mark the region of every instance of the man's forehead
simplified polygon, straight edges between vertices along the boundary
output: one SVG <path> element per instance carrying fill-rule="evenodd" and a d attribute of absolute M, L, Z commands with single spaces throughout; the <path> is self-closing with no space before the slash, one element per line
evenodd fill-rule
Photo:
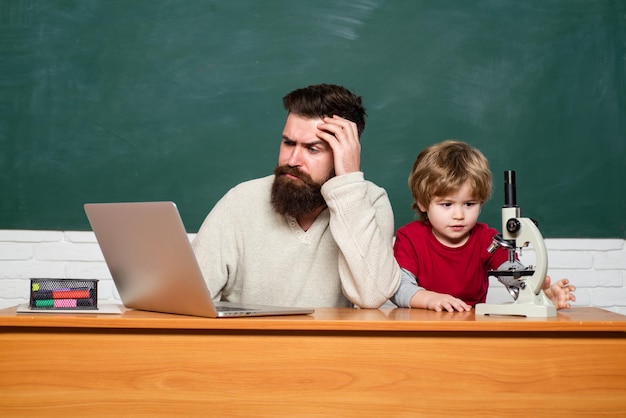
<path fill-rule="evenodd" d="M 323 121 L 321 117 L 309 117 L 296 114 L 292 113 L 289 113 L 286 121 L 286 125 L 290 124 L 303 125 L 310 125 L 315 126 Z"/>
<path fill-rule="evenodd" d="M 297 115 L 289 114 L 282 133 L 283 138 L 296 142 L 311 143 L 323 141 L 318 137 L 317 138 L 318 125 L 324 121 L 320 118 L 309 118 Z"/>

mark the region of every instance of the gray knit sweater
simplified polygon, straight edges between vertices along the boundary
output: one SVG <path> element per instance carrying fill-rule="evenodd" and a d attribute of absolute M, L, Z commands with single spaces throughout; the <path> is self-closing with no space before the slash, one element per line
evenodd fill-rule
<path fill-rule="evenodd" d="M 395 293 L 400 283 L 400 270 L 393 256 L 392 243 L 394 228 L 392 209 L 385 190 L 364 179 L 361 172 L 331 178 L 321 189 L 328 206 L 318 217 L 307 231 L 302 230 L 294 219 L 277 214 L 271 206 L 270 197 L 274 175 L 241 183 L 229 191 L 215 206 L 205 220 L 192 244 L 207 284 L 215 300 L 284 306 L 319 307 L 347 307 L 355 305 L 364 308 L 377 308 Z"/>

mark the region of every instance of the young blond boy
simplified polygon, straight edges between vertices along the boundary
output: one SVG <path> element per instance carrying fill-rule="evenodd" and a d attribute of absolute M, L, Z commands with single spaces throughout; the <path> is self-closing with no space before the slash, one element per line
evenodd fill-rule
<path fill-rule="evenodd" d="M 492 189 L 492 178 L 488 162 L 481 152 L 461 141 L 448 140 L 424 149 L 417 157 L 409 177 L 409 184 L 414 200 L 413 207 L 421 218 L 398 229 L 394 246 L 394 254 L 402 270 L 401 285 L 391 300 L 400 307 L 422 308 L 438 311 L 468 311 L 478 303 L 485 302 L 489 285 L 488 270 L 495 270 L 509 259 L 507 251 L 501 248 L 492 253 L 487 251 L 497 230 L 477 221 L 482 205 L 490 198 Z M 570 308 L 570 301 L 575 301 L 574 288 L 567 279 L 563 279 L 551 286 L 548 275 L 542 287 L 546 295 L 558 309 Z"/>

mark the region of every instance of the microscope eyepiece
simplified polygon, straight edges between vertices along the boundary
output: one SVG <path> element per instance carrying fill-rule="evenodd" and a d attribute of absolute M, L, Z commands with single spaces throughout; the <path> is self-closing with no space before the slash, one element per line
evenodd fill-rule
<path fill-rule="evenodd" d="M 516 186 L 515 171 L 511 170 L 504 171 L 504 207 L 517 207 L 516 200 Z"/>

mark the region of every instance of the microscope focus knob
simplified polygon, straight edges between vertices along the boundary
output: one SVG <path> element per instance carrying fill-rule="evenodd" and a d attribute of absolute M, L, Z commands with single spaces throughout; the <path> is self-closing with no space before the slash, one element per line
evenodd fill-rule
<path fill-rule="evenodd" d="M 506 223 L 506 228 L 508 232 L 513 233 L 520 231 L 521 225 L 520 221 L 516 218 L 510 218 Z"/>

